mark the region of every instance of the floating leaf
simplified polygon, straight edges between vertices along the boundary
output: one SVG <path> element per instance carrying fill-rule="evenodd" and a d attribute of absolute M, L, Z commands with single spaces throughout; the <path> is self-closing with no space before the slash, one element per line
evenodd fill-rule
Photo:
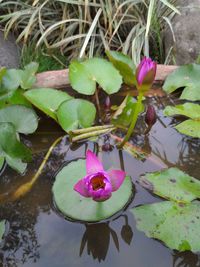
<path fill-rule="evenodd" d="M 175 201 L 180 202 L 189 202 L 195 199 L 200 198 L 200 181 L 194 178 L 183 172 L 177 168 L 170 168 L 161 171 L 150 173 L 145 174 L 145 175 L 140 177 L 140 182 L 142 186 L 151 191 L 155 194 L 164 198 Z"/>
<path fill-rule="evenodd" d="M 73 100 L 66 101 L 61 104 L 57 112 L 58 121 L 61 126 L 65 131 L 74 130 L 78 128 L 79 127 L 85 128 L 89 127 L 93 124 L 96 114 L 96 109 L 94 105 L 88 101 L 80 99 L 71 99 Z"/>
<path fill-rule="evenodd" d="M 181 133 L 192 137 L 199 138 L 200 138 L 200 120 L 197 121 L 193 120 L 187 120 L 174 127 Z"/>
<path fill-rule="evenodd" d="M 200 105 L 192 103 L 184 103 L 186 104 L 179 105 L 173 106 L 175 107 L 169 106 L 167 106 L 164 110 L 164 115 L 168 116 L 181 115 L 188 117 L 192 119 L 200 119 Z"/>
<path fill-rule="evenodd" d="M 179 205 L 173 202 L 167 201 L 163 202 L 140 206 L 132 209 L 134 215 L 137 223 L 137 228 L 142 231 L 149 237 L 151 237 L 163 241 L 166 245 L 172 249 L 176 249 L 180 251 L 190 250 L 194 252 L 200 251 L 199 233 L 200 225 L 200 203 L 196 202 L 183 205 Z"/>
<path fill-rule="evenodd" d="M 13 124 L 12 123 L 8 123 L 4 122 L 6 123 L 0 123 L 0 154 L 4 156 L 7 155 L 14 158 L 19 158 L 25 161 L 31 161 L 31 159 L 32 159 L 30 150 L 24 145 L 21 143 L 19 141 L 16 134 L 16 130 Z"/>
<path fill-rule="evenodd" d="M 72 219 L 91 222 L 103 220 L 108 218 L 122 209 L 127 205 L 129 201 L 132 196 L 132 183 L 130 177 L 126 177 L 124 182 L 117 192 L 113 192 L 113 193 L 111 198 L 104 202 L 96 202 L 89 198 L 85 198 L 72 189 L 78 180 L 86 175 L 85 160 L 81 160 L 75 161 L 70 163 L 59 172 L 54 183 L 53 188 L 53 192 L 55 203 L 60 212 L 65 216 Z"/>
<path fill-rule="evenodd" d="M 4 164 L 4 162 L 5 160 L 3 156 L 0 156 L 0 172 L 2 168 Z"/>
<path fill-rule="evenodd" d="M 22 162 L 22 160 L 18 158 L 14 158 L 7 155 L 6 156 L 6 161 L 9 166 L 13 169 L 15 170 L 21 174 L 23 174 L 25 172 L 27 165 L 27 163 Z"/>
<path fill-rule="evenodd" d="M 193 137 L 195 137 L 200 138 L 200 105 L 192 103 L 185 103 L 185 104 L 174 106 L 176 107 L 167 106 L 164 111 L 164 114 L 167 116 L 182 115 L 191 118 L 190 120 L 187 120 L 183 122 L 176 126 L 175 127 L 180 133 Z"/>
<path fill-rule="evenodd" d="M 13 106 L 9 106 L 2 108 L 4 109 L 0 109 L 0 123 L 4 122 L 8 122 L 13 124 L 15 126 L 15 130 L 20 133 L 29 134 L 35 132 L 36 128 L 37 130 L 38 123 L 38 119 L 36 113 L 31 109 L 21 105 L 11 105 Z"/>
<path fill-rule="evenodd" d="M 6 74 L 7 70 L 5 67 L 1 67 L 3 68 L 0 68 L 0 84 L 2 80 L 4 75 Z"/>
<path fill-rule="evenodd" d="M 11 91 L 15 90 L 20 86 L 21 80 L 21 76 L 23 71 L 18 69 L 11 69 L 7 70 L 7 71 L 3 77 L 2 81 L 3 87 L 9 91 Z"/>
<path fill-rule="evenodd" d="M 38 88 L 36 89 L 32 89 L 26 92 L 25 92 L 24 96 L 34 105 L 39 109 L 52 118 L 57 121 L 56 111 L 62 102 L 72 99 L 72 97 L 65 92 L 60 91 L 55 89 L 49 88 Z"/>
<path fill-rule="evenodd" d="M 98 83 L 106 93 L 111 94 L 118 92 L 121 86 L 122 78 L 118 71 L 114 67 L 111 63 L 103 59 L 99 58 L 93 58 L 87 60 L 83 62 L 74 61 L 70 64 L 69 71 L 69 77 L 71 85 L 74 89 L 80 93 L 87 95 L 91 95 L 95 93 L 96 87 L 96 83 Z"/>
<path fill-rule="evenodd" d="M 135 85 L 136 83 L 136 79 L 135 72 L 136 68 L 131 58 L 124 54 L 120 52 L 115 51 L 111 51 L 107 50 L 106 53 L 109 59 L 113 64 L 119 71 L 122 76 L 125 83 L 129 85 Z"/>
<path fill-rule="evenodd" d="M 23 105 L 30 108 L 32 107 L 31 103 L 25 98 L 24 94 L 24 90 L 19 88 L 20 89 L 15 90 L 12 94 L 6 101 L 7 102 L 10 104 L 21 105 Z"/>
<path fill-rule="evenodd" d="M 136 99 L 130 96 L 127 96 L 121 104 L 113 116 L 112 121 L 113 124 L 116 125 L 120 126 L 119 125 L 127 127 L 130 125 L 132 118 L 132 113 L 135 108 L 137 102 Z M 142 105 L 141 108 L 140 112 L 142 112 L 144 109 L 144 105 Z"/>
<path fill-rule="evenodd" d="M 5 220 L 1 220 L 3 221 L 0 221 L 0 243 L 2 240 L 3 236 L 5 232 L 5 227 L 6 229 L 5 225 L 5 223 L 6 225 Z"/>
<path fill-rule="evenodd" d="M 177 89 L 183 87 L 185 87 L 181 95 L 181 99 L 185 99 L 189 100 L 194 101 L 200 100 L 200 85 L 199 87 L 200 81 L 200 74 L 199 76 L 200 70 L 200 65 L 196 64 L 189 64 L 180 67 L 171 74 L 169 75 L 165 81 L 163 88 L 167 93 L 171 93 L 175 91 Z"/>
<path fill-rule="evenodd" d="M 21 74 L 21 80 L 20 84 L 23 89 L 28 89 L 32 87 L 36 81 L 36 77 L 35 75 L 38 69 L 39 65 L 39 64 L 35 62 L 32 62 L 25 66 L 25 67 Z"/>

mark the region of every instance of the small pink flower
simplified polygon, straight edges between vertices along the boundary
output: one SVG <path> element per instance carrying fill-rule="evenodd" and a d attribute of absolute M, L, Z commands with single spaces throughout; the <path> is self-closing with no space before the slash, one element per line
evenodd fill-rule
<path fill-rule="evenodd" d="M 138 90 L 145 91 L 149 90 L 153 83 L 155 78 L 157 67 L 157 63 L 155 62 L 150 58 L 148 58 L 144 57 L 142 61 L 140 63 L 136 70 L 136 76 Z"/>
<path fill-rule="evenodd" d="M 119 189 L 119 188 L 122 184 L 125 178 L 125 172 L 121 170 L 113 170 L 105 171 L 102 164 L 96 156 L 96 155 L 89 150 L 88 150 L 86 154 L 86 169 L 87 175 L 76 183 L 74 187 L 74 190 L 78 192 L 81 195 L 85 197 L 90 197 L 95 201 L 99 202 L 104 201 L 110 198 L 113 192 Z"/>

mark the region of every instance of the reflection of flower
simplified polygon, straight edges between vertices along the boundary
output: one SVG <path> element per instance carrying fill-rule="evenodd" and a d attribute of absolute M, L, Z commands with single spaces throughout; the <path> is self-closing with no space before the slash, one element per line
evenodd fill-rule
<path fill-rule="evenodd" d="M 86 154 L 86 169 L 87 175 L 76 183 L 74 187 L 74 190 L 78 192 L 81 195 L 85 197 L 91 197 L 96 201 L 101 202 L 99 201 L 104 201 L 110 198 L 113 192 L 119 189 L 125 178 L 125 172 L 121 170 L 111 170 L 107 172 L 103 169 L 103 165 L 102 164 L 98 159 L 95 154 L 88 150 Z"/>
<path fill-rule="evenodd" d="M 81 257 L 86 246 L 88 255 L 92 255 L 93 259 L 98 259 L 99 263 L 102 259 L 104 261 L 106 258 L 110 243 L 110 237 L 111 235 L 116 248 L 119 252 L 119 243 L 117 235 L 115 231 L 110 227 L 108 223 L 99 223 L 101 224 L 97 224 L 85 225 L 86 229 L 84 234 L 82 238 L 80 249 L 80 255 Z"/>
<path fill-rule="evenodd" d="M 144 57 L 137 68 L 136 72 L 137 86 L 138 90 L 143 91 L 148 91 L 152 85 L 155 78 L 157 66 L 156 62 L 153 61 L 149 58 Z"/>

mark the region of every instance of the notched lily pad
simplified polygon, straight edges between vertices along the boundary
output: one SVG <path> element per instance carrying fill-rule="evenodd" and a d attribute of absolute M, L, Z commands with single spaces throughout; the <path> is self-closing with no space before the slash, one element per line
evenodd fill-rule
<path fill-rule="evenodd" d="M 58 121 L 61 126 L 66 132 L 77 129 L 78 127 L 85 128 L 90 127 L 93 123 L 95 119 L 96 113 L 96 109 L 94 105 L 90 102 L 82 99 L 71 99 L 73 100 L 66 101 L 62 103 L 58 109 L 57 113 Z"/>
<path fill-rule="evenodd" d="M 181 99 L 185 99 L 189 100 L 194 101 L 200 100 L 200 85 L 199 87 L 200 81 L 200 74 L 199 76 L 200 70 L 200 65 L 196 64 L 189 64 L 180 67 L 171 74 L 169 75 L 165 81 L 163 88 L 167 93 L 171 93 L 175 91 L 175 90 L 179 88 L 184 87 L 184 89 L 181 95 Z"/>
<path fill-rule="evenodd" d="M 111 51 L 107 50 L 106 53 L 106 54 L 109 59 L 113 64 L 119 71 L 122 76 L 125 83 L 129 85 L 136 85 L 136 79 L 135 72 L 136 68 L 132 60 L 126 55 L 120 52 L 115 51 Z"/>
<path fill-rule="evenodd" d="M 49 88 L 35 88 L 37 89 L 32 89 L 26 92 L 24 95 L 31 103 L 46 114 L 52 118 L 57 121 L 56 111 L 62 102 L 72 99 L 72 97 L 65 92 L 60 91 L 55 89 Z"/>
<path fill-rule="evenodd" d="M 181 251 L 192 250 L 190 251 L 196 252 L 200 251 L 199 233 L 200 227 L 200 205 L 199 201 L 194 203 L 184 204 L 180 205 L 176 203 L 168 201 L 166 201 L 159 203 L 149 204 L 137 207 L 131 210 L 134 215 L 137 224 L 137 228 L 142 231 L 149 237 L 154 238 L 160 240 L 166 244 L 169 248 L 174 249 Z"/>
<path fill-rule="evenodd" d="M 143 176 L 140 177 L 139 181 L 142 186 L 151 191 L 155 194 L 164 198 L 175 201 L 180 202 L 189 202 L 195 199 L 196 199 L 200 198 L 200 181 L 192 177 L 187 174 L 176 168 L 170 168 L 168 169 L 152 173 L 148 173 Z"/>
<path fill-rule="evenodd" d="M 65 216 L 71 219 L 75 220 L 91 222 L 99 221 L 108 218 L 122 209 L 128 204 L 132 196 L 132 185 L 131 178 L 127 176 L 125 180 L 119 190 L 113 193 L 111 198 L 104 202 L 95 202 L 90 198 L 86 198 L 77 193 L 73 188 L 77 181 L 86 175 L 85 160 L 79 159 L 81 160 L 74 161 L 70 163 L 61 170 L 56 177 L 53 187 L 53 194 L 56 206 L 61 213 Z"/>
<path fill-rule="evenodd" d="M 95 93 L 96 87 L 97 82 L 107 94 L 112 94 L 118 92 L 121 86 L 122 82 L 122 78 L 118 71 L 114 67 L 112 64 L 104 59 L 98 58 L 92 58 L 82 62 L 76 61 L 72 61 L 69 67 L 69 77 L 71 85 L 73 89 L 82 94 L 91 95 Z"/>
<path fill-rule="evenodd" d="M 200 138 L 200 105 L 192 103 L 185 103 L 185 104 L 174 106 L 176 107 L 167 106 L 164 111 L 164 115 L 168 116 L 172 116 L 181 115 L 190 118 L 190 119 L 185 121 L 181 123 L 174 127 L 181 133 L 192 137 L 195 137 Z"/>

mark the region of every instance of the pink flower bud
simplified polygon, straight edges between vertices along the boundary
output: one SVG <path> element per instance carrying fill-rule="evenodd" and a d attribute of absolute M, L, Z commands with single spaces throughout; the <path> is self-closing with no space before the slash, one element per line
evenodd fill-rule
<path fill-rule="evenodd" d="M 154 125 L 157 119 L 156 111 L 155 110 L 154 106 L 150 105 L 147 107 L 147 109 L 145 117 L 145 121 L 148 126 L 151 127 Z"/>
<path fill-rule="evenodd" d="M 149 58 L 144 57 L 142 61 L 140 63 L 136 70 L 136 74 L 137 86 L 138 90 L 143 91 L 143 92 L 148 91 L 151 87 L 154 81 L 156 73 L 157 65 L 158 64 Z"/>

